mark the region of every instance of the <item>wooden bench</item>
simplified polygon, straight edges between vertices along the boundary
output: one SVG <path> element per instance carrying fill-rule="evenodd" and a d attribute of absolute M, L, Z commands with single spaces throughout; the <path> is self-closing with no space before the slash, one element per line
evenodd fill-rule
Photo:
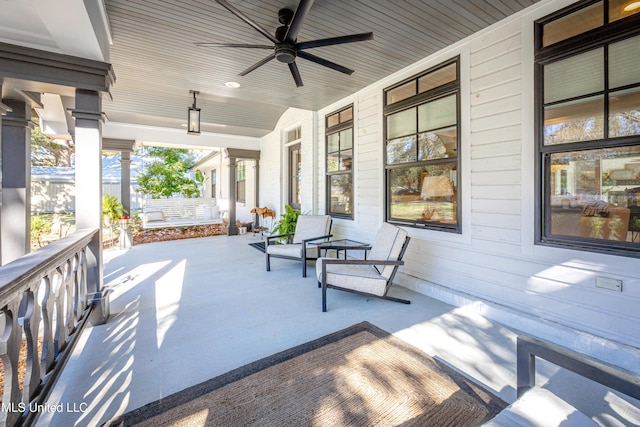
<path fill-rule="evenodd" d="M 212 224 L 222 224 L 223 222 L 215 198 L 171 198 L 167 199 L 146 199 L 143 206 L 142 223 L 144 229 L 189 226 Z"/>

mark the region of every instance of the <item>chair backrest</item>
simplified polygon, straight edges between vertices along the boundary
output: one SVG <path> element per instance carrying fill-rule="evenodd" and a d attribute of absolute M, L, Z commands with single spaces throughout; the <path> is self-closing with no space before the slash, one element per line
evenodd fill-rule
<path fill-rule="evenodd" d="M 369 254 L 369 259 L 374 260 L 378 260 L 395 261 L 401 259 L 404 252 L 403 248 L 408 237 L 408 233 L 404 230 L 396 226 L 387 223 L 383 223 L 377 232 L 376 237 Z M 385 266 L 378 265 L 374 267 L 381 275 L 387 279 L 391 278 L 398 266 L 389 265 Z"/>
<path fill-rule="evenodd" d="M 328 235 L 330 234 L 331 224 L 331 217 L 328 215 L 300 215 L 297 220 L 295 234 L 294 233 L 293 243 L 301 243 L 303 240 Z"/>

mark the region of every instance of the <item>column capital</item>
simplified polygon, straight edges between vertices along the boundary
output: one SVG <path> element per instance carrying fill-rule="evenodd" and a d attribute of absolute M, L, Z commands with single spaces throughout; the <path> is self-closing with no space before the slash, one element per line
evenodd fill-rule
<path fill-rule="evenodd" d="M 75 119 L 99 121 L 102 123 L 104 123 L 106 116 L 103 112 L 97 111 L 80 110 L 76 109 L 70 110 L 71 114 Z"/>
<path fill-rule="evenodd" d="M 35 124 L 31 121 L 23 118 L 13 117 L 9 115 L 5 115 L 2 120 L 2 125 L 5 127 L 14 127 L 34 129 Z"/>
<path fill-rule="evenodd" d="M 12 108 L 2 103 L 0 103 L 0 116 L 3 116 L 8 113 L 12 111 L 13 111 Z M 1 90 L 1 85 L 0 88 Z"/>

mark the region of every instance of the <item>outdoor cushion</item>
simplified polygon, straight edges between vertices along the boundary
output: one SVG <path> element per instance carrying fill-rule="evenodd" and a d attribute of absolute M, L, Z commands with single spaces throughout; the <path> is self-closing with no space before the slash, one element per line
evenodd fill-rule
<path fill-rule="evenodd" d="M 164 215 L 161 211 L 149 211 L 144 213 L 144 218 L 145 222 L 152 222 L 163 221 L 165 220 Z"/>
<path fill-rule="evenodd" d="M 544 427 L 551 426 L 574 427 L 595 427 L 599 425 L 585 415 L 550 391 L 539 387 L 534 387 L 488 422 L 483 425 L 483 427 Z"/>
<path fill-rule="evenodd" d="M 270 272 L 270 260 L 271 256 L 289 259 L 299 259 L 302 263 L 302 275 L 306 278 L 306 263 L 307 259 L 316 259 L 319 255 L 318 247 L 315 243 L 320 243 L 320 241 L 326 241 L 331 237 L 330 234 L 332 219 L 329 215 L 300 215 L 297 220 L 295 230 L 290 244 L 284 239 L 291 238 L 291 234 L 270 236 L 266 237 L 266 270 Z M 304 257 L 302 242 L 307 240 Z M 274 244 L 276 239 L 280 239 L 280 243 Z"/>
<path fill-rule="evenodd" d="M 293 239 L 293 243 L 300 243 L 304 240 L 327 235 L 330 233 L 331 221 L 331 217 L 327 215 L 302 215 L 298 217 L 295 232 Z"/>
<path fill-rule="evenodd" d="M 292 257 L 302 257 L 302 244 L 277 244 L 267 246 L 267 253 L 270 255 Z M 307 248 L 306 252 L 307 258 L 316 258 L 318 254 L 317 246 L 312 244 L 307 244 Z"/>
<path fill-rule="evenodd" d="M 383 223 L 377 233 L 369 255 L 369 259 L 376 260 L 397 260 L 408 233 L 404 230 L 400 228 L 387 223 Z M 385 279 L 389 279 L 395 268 L 394 266 L 374 266 L 374 269 L 379 272 Z"/>
<path fill-rule="evenodd" d="M 387 288 L 387 279 L 383 277 L 374 269 L 369 265 L 330 264 L 326 265 L 327 275 L 327 282 L 334 286 L 340 287 L 357 291 L 364 292 L 379 296 L 385 295 Z M 322 281 L 322 257 L 316 261 L 316 272 L 318 283 Z"/>
<path fill-rule="evenodd" d="M 270 255 L 274 255 L 292 257 L 302 257 L 302 244 L 276 244 L 267 246 L 267 253 Z"/>

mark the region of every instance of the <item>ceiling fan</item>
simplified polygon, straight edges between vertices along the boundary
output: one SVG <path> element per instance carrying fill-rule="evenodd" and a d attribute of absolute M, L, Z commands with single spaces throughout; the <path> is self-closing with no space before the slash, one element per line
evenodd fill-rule
<path fill-rule="evenodd" d="M 281 62 L 288 64 L 289 68 L 297 87 L 304 86 L 295 60 L 297 56 L 351 76 L 354 71 L 338 64 L 309 53 L 305 49 L 341 44 L 363 41 L 372 40 L 374 36 L 372 32 L 298 42 L 297 37 L 304 21 L 315 0 L 300 0 L 296 12 L 285 8 L 278 11 L 278 19 L 282 26 L 278 27 L 273 36 L 253 20 L 234 7 L 225 0 L 215 0 L 222 6 L 252 27 L 271 41 L 273 45 L 238 44 L 232 43 L 196 43 L 197 46 L 210 47 L 222 47 L 268 49 L 273 49 L 273 53 L 241 72 L 238 76 L 243 76 L 276 58 Z"/>

